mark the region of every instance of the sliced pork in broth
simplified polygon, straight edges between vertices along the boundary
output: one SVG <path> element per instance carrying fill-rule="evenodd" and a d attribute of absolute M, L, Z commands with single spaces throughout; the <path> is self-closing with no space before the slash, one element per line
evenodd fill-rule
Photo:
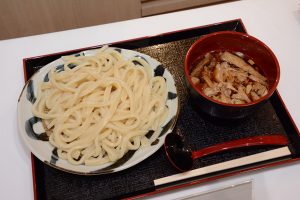
<path fill-rule="evenodd" d="M 191 73 L 190 73 L 193 84 L 201 90 L 205 95 L 223 103 L 236 104 L 241 104 L 248 103 L 255 101 L 264 96 L 268 93 L 268 86 L 266 77 L 261 74 L 253 60 L 245 57 L 242 53 L 233 53 L 226 51 L 222 52 L 214 52 L 208 53 L 201 59 L 196 64 L 192 69 Z"/>

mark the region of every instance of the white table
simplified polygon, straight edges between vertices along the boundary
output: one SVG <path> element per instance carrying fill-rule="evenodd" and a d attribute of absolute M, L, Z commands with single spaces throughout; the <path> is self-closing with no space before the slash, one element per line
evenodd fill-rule
<path fill-rule="evenodd" d="M 33 199 L 33 195 L 30 152 L 20 140 L 17 127 L 17 100 L 24 84 L 22 59 L 28 57 L 101 44 L 165 32 L 234 19 L 241 18 L 250 34 L 265 42 L 274 51 L 281 65 L 281 77 L 278 89 L 297 126 L 300 127 L 300 93 L 300 85 L 298 81 L 300 77 L 299 59 L 300 55 L 300 0 L 245 0 L 206 7 L 145 18 L 73 30 L 15 39 L 0 41 L 0 55 L 1 61 L 0 86 L 1 96 L 0 100 L 1 112 L 0 116 L 1 130 L 0 149 L 2 161 L 0 167 L 0 199 Z M 300 163 L 286 165 L 232 177 L 176 191 L 161 194 L 154 198 L 160 198 L 170 199 L 234 184 L 249 180 L 253 180 L 254 194 L 255 200 L 266 200 L 299 199 L 300 171 Z"/>

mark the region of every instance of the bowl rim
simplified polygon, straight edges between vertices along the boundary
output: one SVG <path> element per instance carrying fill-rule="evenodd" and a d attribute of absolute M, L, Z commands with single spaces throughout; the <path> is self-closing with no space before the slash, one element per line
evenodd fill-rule
<path fill-rule="evenodd" d="M 207 100 L 220 105 L 222 106 L 231 107 L 246 107 L 255 105 L 268 99 L 272 96 L 276 89 L 279 82 L 280 76 L 280 66 L 277 58 L 272 50 L 264 43 L 260 40 L 246 33 L 244 33 L 233 31 L 219 31 L 217 32 L 211 33 L 203 36 L 198 39 L 197 41 L 192 44 L 187 53 L 185 57 L 184 66 L 184 70 L 187 81 L 188 80 L 189 84 L 196 92 Z M 262 97 L 257 100 L 247 103 L 242 104 L 238 104 L 224 103 L 220 101 L 214 99 L 207 96 L 197 87 L 192 83 L 188 68 L 188 60 L 190 56 L 191 53 L 195 47 L 196 46 L 204 40 L 208 39 L 209 38 L 217 36 L 218 35 L 227 35 L 242 36 L 254 41 L 265 48 L 268 51 L 275 63 L 276 70 L 277 72 L 276 77 L 274 83 L 271 87 L 266 95 Z"/>

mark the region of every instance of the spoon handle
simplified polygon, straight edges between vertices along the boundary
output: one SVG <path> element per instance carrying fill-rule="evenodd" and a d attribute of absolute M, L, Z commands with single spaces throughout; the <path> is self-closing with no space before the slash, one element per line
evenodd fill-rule
<path fill-rule="evenodd" d="M 268 145 L 287 145 L 288 141 L 286 137 L 282 135 L 266 135 L 262 136 L 257 136 L 240 139 L 235 140 L 218 144 L 211 146 L 195 151 L 192 152 L 192 156 L 194 160 L 195 159 L 208 155 L 225 151 L 239 148 L 246 147 Z"/>

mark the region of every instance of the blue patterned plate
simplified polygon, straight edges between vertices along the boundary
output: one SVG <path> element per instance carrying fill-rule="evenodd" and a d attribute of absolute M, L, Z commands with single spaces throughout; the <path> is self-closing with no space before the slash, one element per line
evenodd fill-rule
<path fill-rule="evenodd" d="M 65 160 L 59 158 L 57 154 L 57 150 L 49 143 L 49 139 L 44 129 L 40 118 L 33 116 L 31 109 L 32 109 L 32 104 L 36 101 L 38 83 L 42 81 L 48 81 L 48 73 L 51 68 L 56 68 L 58 71 L 64 62 L 61 58 L 50 63 L 43 67 L 28 80 L 22 91 L 18 101 L 18 123 L 20 135 L 26 145 L 36 157 L 45 163 L 51 166 L 64 171 L 77 174 L 88 175 L 92 175 L 112 173 L 126 169 L 137 164 L 153 154 L 163 145 L 165 137 L 173 129 L 177 119 L 178 113 L 178 101 L 177 92 L 174 80 L 169 71 L 163 67 L 161 63 L 147 55 L 135 51 L 117 48 L 117 50 L 127 59 L 134 57 L 141 57 L 149 63 L 153 71 L 153 76 L 163 76 L 165 79 L 167 84 L 168 96 L 166 104 L 169 109 L 167 118 L 158 131 L 160 131 L 158 138 L 152 142 L 150 146 L 145 147 L 134 150 L 130 150 L 120 159 L 114 162 L 109 163 L 97 166 L 73 165 Z M 94 55 L 96 50 L 88 50 L 75 55 L 78 56 L 87 56 Z"/>

